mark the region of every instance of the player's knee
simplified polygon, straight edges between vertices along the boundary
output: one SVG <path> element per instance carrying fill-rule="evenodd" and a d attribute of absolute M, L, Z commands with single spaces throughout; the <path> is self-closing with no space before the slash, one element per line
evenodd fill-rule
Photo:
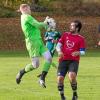
<path fill-rule="evenodd" d="M 75 79 L 76 81 L 76 73 L 74 72 L 69 72 L 68 76 L 70 81 L 73 82 Z"/>
<path fill-rule="evenodd" d="M 51 63 L 52 61 L 52 57 L 49 51 L 48 51 L 43 54 L 44 56 L 44 57 L 48 63 Z"/>
<path fill-rule="evenodd" d="M 64 82 L 64 77 L 62 76 L 58 76 L 57 79 L 58 84 L 63 84 Z"/>
<path fill-rule="evenodd" d="M 38 68 L 40 66 L 37 64 L 32 64 L 33 66 L 33 68 Z"/>
<path fill-rule="evenodd" d="M 39 66 L 39 59 L 37 58 L 33 58 L 32 60 L 32 64 L 33 68 L 38 68 Z"/>
<path fill-rule="evenodd" d="M 47 54 L 49 55 L 47 56 L 46 57 L 47 62 L 51 63 L 52 62 L 52 58 L 51 54 Z"/>
<path fill-rule="evenodd" d="M 47 60 L 47 62 L 51 63 L 52 61 L 52 57 L 50 56 L 48 56 L 46 60 Z"/>

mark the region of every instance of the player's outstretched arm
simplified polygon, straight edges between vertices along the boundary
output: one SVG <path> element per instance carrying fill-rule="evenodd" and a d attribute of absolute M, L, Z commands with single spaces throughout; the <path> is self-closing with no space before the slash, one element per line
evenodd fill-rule
<path fill-rule="evenodd" d="M 47 27 L 47 23 L 45 22 L 40 22 L 35 19 L 34 19 L 31 15 L 29 19 L 28 17 L 28 20 L 29 24 L 30 24 L 35 27 L 40 28 L 45 27 L 43 28 Z"/>
<path fill-rule="evenodd" d="M 59 42 L 58 42 L 56 47 L 56 51 L 57 51 L 59 57 L 63 57 L 63 52 L 61 50 L 62 44 Z"/>

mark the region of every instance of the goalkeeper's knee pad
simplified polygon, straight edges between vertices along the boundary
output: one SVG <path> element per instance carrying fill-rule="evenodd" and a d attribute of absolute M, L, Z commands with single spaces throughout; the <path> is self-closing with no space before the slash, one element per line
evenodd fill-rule
<path fill-rule="evenodd" d="M 32 64 L 33 68 L 38 68 L 39 66 L 39 61 L 38 57 L 34 57 L 33 59 L 32 57 Z"/>
<path fill-rule="evenodd" d="M 49 51 L 46 51 L 43 55 L 47 62 L 50 63 L 52 62 L 52 57 Z"/>

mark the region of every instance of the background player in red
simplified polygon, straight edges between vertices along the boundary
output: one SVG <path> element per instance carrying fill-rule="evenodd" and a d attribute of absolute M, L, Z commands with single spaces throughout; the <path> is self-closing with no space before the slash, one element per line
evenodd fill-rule
<path fill-rule="evenodd" d="M 61 96 L 61 100 L 66 100 L 66 97 L 64 95 L 64 79 L 66 74 L 68 73 L 68 77 L 70 81 L 70 82 L 73 92 L 72 100 L 77 100 L 78 97 L 77 92 L 77 82 L 76 78 L 77 76 L 78 68 L 80 57 L 80 55 L 85 55 L 85 46 L 84 37 L 79 34 L 80 31 L 82 26 L 81 22 L 78 20 L 74 20 L 76 21 L 71 22 L 70 27 L 70 31 L 68 32 L 63 33 L 63 34 L 58 43 L 56 49 L 58 53 L 59 58 L 60 56 L 59 60 L 59 64 L 57 74 L 58 74 L 57 79 L 58 87 L 58 91 L 59 91 Z"/>

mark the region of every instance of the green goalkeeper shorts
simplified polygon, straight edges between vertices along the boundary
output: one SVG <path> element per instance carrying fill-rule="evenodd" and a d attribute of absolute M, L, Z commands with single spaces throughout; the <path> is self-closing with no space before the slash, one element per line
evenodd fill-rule
<path fill-rule="evenodd" d="M 33 41 L 26 41 L 26 47 L 29 53 L 29 55 L 31 58 L 34 57 L 42 55 L 42 54 L 48 50 L 46 46 L 44 44 L 42 40 L 43 39 L 37 39 Z"/>

